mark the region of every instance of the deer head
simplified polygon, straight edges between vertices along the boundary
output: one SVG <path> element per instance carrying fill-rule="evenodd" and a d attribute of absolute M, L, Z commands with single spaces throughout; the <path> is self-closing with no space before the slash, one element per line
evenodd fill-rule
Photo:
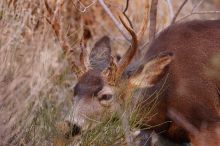
<path fill-rule="evenodd" d="M 111 54 L 110 37 L 105 36 L 96 42 L 89 55 L 90 69 L 84 73 L 81 77 L 79 77 L 78 81 L 74 88 L 73 104 L 73 123 L 79 126 L 80 128 L 85 129 L 93 127 L 98 121 L 102 121 L 103 115 L 110 115 L 115 112 L 119 111 L 120 106 L 121 102 L 126 101 L 126 96 L 131 89 L 127 89 L 125 94 L 119 98 L 116 96 L 120 94 L 118 89 L 126 82 L 130 88 L 135 87 L 139 88 L 142 87 L 151 87 L 155 85 L 163 76 L 166 72 L 166 70 L 171 61 L 173 57 L 172 53 L 163 53 L 150 59 L 146 64 L 140 64 L 134 68 L 137 69 L 130 71 L 129 69 L 129 74 L 125 70 L 131 61 L 137 49 L 137 42 L 135 33 L 131 30 L 133 37 L 133 42 L 131 46 L 118 64 L 114 63 Z"/>

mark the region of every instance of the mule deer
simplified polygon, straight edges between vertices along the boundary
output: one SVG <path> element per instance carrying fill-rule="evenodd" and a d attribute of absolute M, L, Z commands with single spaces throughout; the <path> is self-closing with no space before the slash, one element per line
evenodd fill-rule
<path fill-rule="evenodd" d="M 155 115 L 150 120 L 142 121 L 142 125 L 160 125 L 151 129 L 157 132 L 164 131 L 162 135 L 176 142 L 190 142 L 194 145 L 198 145 L 202 134 L 197 138 L 194 132 L 184 124 L 178 120 L 171 114 L 173 110 L 177 111 L 191 125 L 200 132 L 204 132 L 208 141 L 213 141 L 210 145 L 220 145 L 220 140 L 218 136 L 209 136 L 215 133 L 219 126 L 220 118 L 220 81 L 214 78 L 207 73 L 210 63 L 211 58 L 220 52 L 220 20 L 194 21 L 171 25 L 158 35 L 154 41 L 150 44 L 149 49 L 143 60 L 139 60 L 133 63 L 131 61 L 135 55 L 138 47 L 139 38 L 134 31 L 121 20 L 124 26 L 132 36 L 132 42 L 130 47 L 117 65 L 111 55 L 110 38 L 106 36 L 102 37 L 94 46 L 89 56 L 90 65 L 89 69 L 84 62 L 83 53 L 79 60 L 83 63 L 83 68 L 79 68 L 73 63 L 78 79 L 78 81 L 74 88 L 73 106 L 74 110 L 74 124 L 83 130 L 87 129 L 90 125 L 92 118 L 96 121 L 102 120 L 103 114 L 111 112 L 117 112 L 120 108 L 120 103 L 128 101 L 128 92 L 133 87 L 143 89 L 147 91 L 140 100 L 141 106 L 144 109 L 147 105 L 145 101 L 155 92 L 163 88 L 163 92 L 159 95 L 156 106 L 154 110 Z M 126 84 L 131 88 L 124 92 L 120 98 L 115 98 L 119 93 L 118 88 Z M 61 40 L 64 51 L 69 47 L 64 40 Z M 59 31 L 55 30 L 59 39 L 64 39 Z M 143 112 L 139 114 L 144 117 L 146 113 Z M 207 131 L 202 128 L 205 123 Z M 96 124 L 93 122 L 92 127 Z"/>
<path fill-rule="evenodd" d="M 198 142 L 191 132 L 188 130 L 180 122 L 176 122 L 172 116 L 169 116 L 169 110 L 174 109 L 180 113 L 188 122 L 202 132 L 201 126 L 205 123 L 210 133 L 215 133 L 215 129 L 219 126 L 220 119 L 219 114 L 220 110 L 220 95 L 219 91 L 220 85 L 220 81 L 215 79 L 208 75 L 206 71 L 209 67 L 211 58 L 218 53 L 220 53 L 220 20 L 209 20 L 207 21 L 194 21 L 177 24 L 172 25 L 159 34 L 155 40 L 150 45 L 148 52 L 145 54 L 145 58 L 138 63 L 129 64 L 137 48 L 137 42 L 135 34 L 131 29 L 127 27 L 133 37 L 133 42 L 130 48 L 125 55 L 117 65 L 112 62 L 111 54 L 110 39 L 106 36 L 100 39 L 95 45 L 91 52 L 89 59 L 90 59 L 91 69 L 85 72 L 80 78 L 74 89 L 74 122 L 83 129 L 87 127 L 87 119 L 93 119 L 100 120 L 103 113 L 116 111 L 120 105 L 114 95 L 117 95 L 117 88 L 121 85 L 123 81 L 128 81 L 130 85 L 141 88 L 146 88 L 147 91 L 143 98 L 146 99 L 154 92 L 162 88 L 163 85 L 164 90 L 158 99 L 158 104 L 154 112 L 158 114 L 149 121 L 142 121 L 152 125 L 158 125 L 167 121 L 174 121 L 154 128 L 155 132 L 164 131 L 163 135 L 177 142 L 187 142 L 191 141 L 195 146 Z M 213 137 L 206 141 L 215 141 L 215 145 L 220 145 L 220 139 Z M 124 100 L 126 100 L 126 96 L 123 96 Z M 145 106 L 143 102 L 143 107 Z M 210 136 L 205 137 L 210 138 Z"/>

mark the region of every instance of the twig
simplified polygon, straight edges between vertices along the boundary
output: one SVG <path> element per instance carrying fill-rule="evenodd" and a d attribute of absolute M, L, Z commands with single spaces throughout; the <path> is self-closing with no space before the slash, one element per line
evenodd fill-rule
<path fill-rule="evenodd" d="M 150 13 L 150 20 L 149 35 L 149 39 L 151 43 L 153 39 L 154 40 L 156 32 L 156 24 L 157 12 L 157 8 L 158 0 L 152 0 L 151 4 Z"/>
<path fill-rule="evenodd" d="M 96 0 L 95 0 L 90 4 L 86 6 L 79 0 L 77 0 L 77 5 L 79 5 L 79 9 L 78 6 L 75 5 L 73 1 L 73 0 L 72 1 L 72 2 L 76 9 L 83 13 L 87 11 L 87 9 L 96 3 Z"/>
<path fill-rule="evenodd" d="M 127 9 L 128 11 L 129 4 L 129 0 L 127 0 L 125 9 L 124 9 L 123 13 L 129 23 L 130 26 L 133 30 L 133 26 L 131 22 L 126 13 Z"/>
<path fill-rule="evenodd" d="M 185 5 L 188 1 L 189 0 L 184 0 L 184 1 L 179 8 L 173 18 L 171 22 L 171 24 L 174 24 L 179 14 Z"/>
<path fill-rule="evenodd" d="M 220 13 L 220 11 L 199 11 L 197 12 L 193 12 L 185 16 L 181 17 L 178 21 L 182 21 L 182 20 L 187 18 L 193 15 L 199 14 L 198 15 L 212 14 L 216 14 Z"/>
<path fill-rule="evenodd" d="M 170 16 L 170 20 L 172 20 L 174 16 L 174 12 L 171 0 L 167 0 L 167 3 L 169 8 Z"/>
<path fill-rule="evenodd" d="M 194 6 L 191 12 L 194 12 L 199 6 L 200 8 L 200 5 L 206 0 L 200 0 L 200 2 Z"/>
<path fill-rule="evenodd" d="M 196 13 L 196 9 L 198 9 L 205 0 L 200 0 L 200 2 L 194 6 L 190 13 L 182 17 L 178 20 L 176 21 L 182 21 L 180 20 L 186 19 L 186 18 L 196 14 L 211 14 L 215 13 L 213 14 L 220 13 L 220 11 L 197 11 Z"/>
<path fill-rule="evenodd" d="M 137 34 L 138 43 L 139 42 L 140 42 L 142 37 L 143 37 L 145 32 L 147 28 L 148 22 L 149 8 L 149 1 L 146 0 L 145 3 L 144 13 L 144 17 L 139 31 Z"/>
<path fill-rule="evenodd" d="M 179 113 L 175 110 L 171 108 L 168 110 L 168 114 L 171 119 L 177 123 L 182 126 L 189 132 L 194 135 L 198 135 L 199 133 L 198 129 L 195 127 L 190 123 L 189 122 L 188 120 Z"/>
<path fill-rule="evenodd" d="M 115 24 L 117 28 L 128 42 L 130 42 L 130 40 L 128 36 L 123 30 L 122 26 L 117 20 L 110 10 L 106 5 L 104 1 L 102 0 L 98 0 L 100 4 L 103 8 L 105 11 L 109 16 L 112 20 L 114 24 Z"/>
<path fill-rule="evenodd" d="M 192 13 L 194 14 L 215 14 L 220 13 L 220 11 L 199 11 L 197 12 Z"/>
<path fill-rule="evenodd" d="M 129 0 L 127 0 L 125 9 L 124 9 L 123 13 L 126 13 L 127 9 L 128 11 L 129 4 Z"/>
<path fill-rule="evenodd" d="M 128 112 L 126 110 L 123 112 L 122 113 L 122 108 L 121 110 L 120 113 L 121 111 L 122 122 L 122 126 L 124 131 L 125 137 L 126 142 L 127 146 L 133 146 L 134 145 L 133 140 L 133 138 L 130 132 L 129 119 Z"/>

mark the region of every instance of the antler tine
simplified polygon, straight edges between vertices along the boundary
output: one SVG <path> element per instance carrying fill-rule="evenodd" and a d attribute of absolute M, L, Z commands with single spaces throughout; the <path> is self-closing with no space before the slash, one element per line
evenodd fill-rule
<path fill-rule="evenodd" d="M 126 53 L 119 63 L 117 72 L 116 74 L 118 79 L 121 76 L 124 70 L 128 65 L 131 61 L 133 57 L 134 57 L 136 53 L 138 48 L 138 44 L 141 40 L 142 36 L 143 37 L 145 30 L 146 32 L 148 21 L 147 22 L 148 18 L 149 2 L 150 1 L 145 1 L 145 7 L 144 14 L 145 12 L 144 18 L 141 25 L 139 32 L 137 34 L 125 23 L 121 17 L 119 17 L 121 22 L 122 22 L 123 26 L 125 27 L 132 37 L 132 42 L 131 46 Z M 127 18 L 128 20 L 128 17 Z"/>
<path fill-rule="evenodd" d="M 116 74 L 117 78 L 116 76 L 117 79 L 120 78 L 120 77 L 122 74 L 124 70 L 128 65 L 131 61 L 133 57 L 134 57 L 138 47 L 138 42 L 136 33 L 128 26 L 127 25 L 121 17 L 119 15 L 119 18 L 123 25 L 130 34 L 132 36 L 132 40 L 130 48 L 129 48 L 121 60 L 118 65 L 118 68 Z"/>

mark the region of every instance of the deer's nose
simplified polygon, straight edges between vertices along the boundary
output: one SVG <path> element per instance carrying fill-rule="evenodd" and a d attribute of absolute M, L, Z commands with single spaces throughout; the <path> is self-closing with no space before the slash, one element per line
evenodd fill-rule
<path fill-rule="evenodd" d="M 63 133 L 67 139 L 68 139 L 77 135 L 80 134 L 81 130 L 80 126 L 79 126 L 76 124 L 74 124 L 68 121 L 65 121 L 67 127 L 65 128 L 69 129 Z"/>
<path fill-rule="evenodd" d="M 71 135 L 74 136 L 80 134 L 81 130 L 81 129 L 78 125 L 74 124 L 72 124 L 71 127 Z"/>

